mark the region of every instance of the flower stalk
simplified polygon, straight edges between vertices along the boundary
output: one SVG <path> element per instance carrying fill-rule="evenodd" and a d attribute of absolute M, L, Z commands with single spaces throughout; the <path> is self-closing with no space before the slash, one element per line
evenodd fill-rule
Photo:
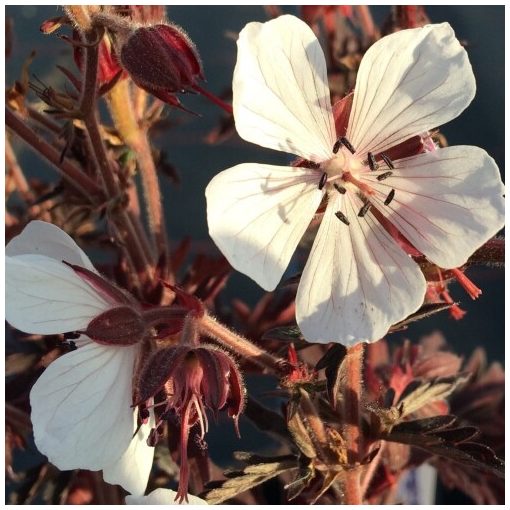
<path fill-rule="evenodd" d="M 206 313 L 204 316 L 198 319 L 201 334 L 214 339 L 236 353 L 249 360 L 261 367 L 272 372 L 281 373 L 285 367 L 285 362 L 282 358 L 278 358 L 241 336 L 231 330 Z"/>
<path fill-rule="evenodd" d="M 85 54 L 84 75 L 82 95 L 80 102 L 80 110 L 86 129 L 87 138 L 91 155 L 94 159 L 96 166 L 103 181 L 108 195 L 110 199 L 117 199 L 121 193 L 113 172 L 99 127 L 96 108 L 98 59 L 99 49 L 98 44 L 92 44 L 97 38 L 97 33 L 94 29 L 84 33 L 83 37 L 86 44 L 83 49 Z M 127 214 L 126 210 L 122 209 L 117 214 L 113 215 L 113 219 L 124 241 L 124 247 L 129 252 L 129 256 L 137 272 L 141 277 L 142 281 L 148 281 L 152 273 L 151 267 L 154 267 L 154 260 L 149 259 L 143 247 L 144 240 L 139 237 L 140 230 L 133 226 L 133 217 Z"/>
<path fill-rule="evenodd" d="M 346 356 L 343 362 L 346 376 L 344 383 L 341 387 L 344 419 L 343 436 L 346 443 L 347 455 L 347 460 L 349 467 L 346 471 L 344 479 L 345 487 L 345 504 L 362 504 L 362 497 L 360 481 L 360 469 L 359 465 L 363 457 L 363 438 L 361 430 L 361 418 L 360 414 L 362 395 L 363 373 L 363 363 L 365 344 L 361 343 L 348 349 Z"/>
<path fill-rule="evenodd" d="M 156 167 L 152 155 L 146 131 L 141 125 L 137 119 L 129 82 L 122 79 L 108 94 L 108 105 L 117 130 L 126 144 L 132 149 L 136 156 L 140 172 L 147 218 L 149 222 L 152 245 L 158 259 L 162 254 L 167 258 L 169 249 L 159 183 Z M 172 284 L 173 278 L 168 278 Z"/>
<path fill-rule="evenodd" d="M 103 193 L 101 188 L 94 180 L 84 173 L 75 165 L 65 158 L 62 159 L 59 151 L 36 133 L 15 113 L 6 107 L 5 113 L 6 125 L 10 129 L 25 142 L 38 154 L 45 158 L 74 189 L 83 196 L 88 198 L 91 203 L 95 203 Z"/>

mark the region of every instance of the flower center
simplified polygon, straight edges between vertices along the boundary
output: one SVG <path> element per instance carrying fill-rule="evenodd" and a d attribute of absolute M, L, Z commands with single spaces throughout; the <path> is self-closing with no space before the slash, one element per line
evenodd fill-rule
<path fill-rule="evenodd" d="M 377 193 L 371 186 L 360 179 L 361 175 L 370 171 L 375 171 L 379 169 L 376 155 L 370 152 L 367 153 L 367 159 L 363 160 L 357 155 L 355 149 L 346 137 L 340 137 L 332 148 L 333 157 L 322 162 L 317 168 L 323 172 L 318 184 L 320 191 L 326 186 L 333 188 L 341 194 L 345 194 L 348 190 L 359 195 L 364 202 L 358 214 L 359 217 L 364 217 L 373 205 L 369 198 Z M 392 176 L 394 165 L 390 158 L 386 154 L 382 153 L 377 156 L 392 170 L 376 175 L 378 182 Z M 335 215 L 346 225 L 350 224 L 348 218 L 339 210 Z M 396 191 L 392 189 L 383 204 L 388 206 L 394 197 Z"/>

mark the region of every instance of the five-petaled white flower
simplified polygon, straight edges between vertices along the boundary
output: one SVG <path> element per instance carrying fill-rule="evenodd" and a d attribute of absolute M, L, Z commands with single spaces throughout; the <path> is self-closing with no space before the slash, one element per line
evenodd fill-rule
<path fill-rule="evenodd" d="M 225 170 L 212 179 L 206 190 L 209 233 L 234 268 L 250 276 L 267 291 L 276 288 L 297 246 L 321 204 L 328 202 L 296 295 L 296 319 L 306 339 L 318 342 L 338 341 L 346 345 L 377 340 L 387 332 L 390 326 L 415 311 L 422 304 L 427 284 L 419 267 L 394 239 L 396 231 L 432 262 L 442 268 L 455 268 L 465 263 L 472 252 L 503 228 L 504 218 L 503 186 L 496 163 L 481 148 L 466 146 L 448 147 L 392 161 L 386 152 L 403 142 L 455 118 L 468 106 L 475 94 L 475 81 L 468 57 L 447 23 L 398 32 L 378 40 L 365 54 L 359 68 L 345 137 L 338 138 L 335 128 L 324 55 L 312 30 L 297 18 L 286 15 L 265 23 L 250 23 L 239 33 L 238 56 L 233 82 L 233 106 L 237 131 L 244 140 L 305 158 L 308 167 L 287 167 L 248 163 Z"/>
<path fill-rule="evenodd" d="M 97 343 L 82 335 L 76 342 L 78 348 L 63 355 L 51 363 L 32 388 L 30 395 L 31 415 L 36 446 L 60 470 L 82 469 L 102 470 L 106 482 L 120 485 L 133 494 L 144 494 L 153 460 L 154 449 L 146 445 L 151 424 L 142 425 L 137 433 L 137 412 L 132 407 L 132 381 L 139 345 L 114 346 Z M 6 319 L 14 327 L 24 332 L 38 334 L 56 334 L 84 330 L 95 317 L 117 306 L 113 299 L 79 275 L 68 263 L 98 274 L 87 256 L 66 233 L 52 224 L 34 220 L 6 246 Z"/>
<path fill-rule="evenodd" d="M 146 496 L 126 496 L 126 505 L 176 505 L 180 504 L 187 505 L 207 505 L 207 502 L 199 497 L 188 494 L 188 502 L 179 503 L 175 502 L 177 494 L 174 490 L 160 488 L 153 491 Z"/>

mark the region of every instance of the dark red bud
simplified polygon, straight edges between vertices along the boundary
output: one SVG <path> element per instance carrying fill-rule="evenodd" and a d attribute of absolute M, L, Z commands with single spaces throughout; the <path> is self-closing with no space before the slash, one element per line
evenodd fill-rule
<path fill-rule="evenodd" d="M 137 85 L 150 93 L 159 97 L 192 89 L 198 79 L 203 78 L 202 68 L 200 58 L 194 44 L 184 32 L 177 26 L 165 24 L 137 28 L 122 46 L 120 52 L 120 60 L 122 65 Z"/>
<path fill-rule="evenodd" d="M 141 372 L 139 379 L 139 384 L 137 390 L 137 398 L 140 403 L 144 402 L 158 393 L 172 376 L 174 371 L 180 367 L 190 349 L 184 346 L 177 346 L 175 347 L 163 348 L 154 353 L 147 361 Z"/>
<path fill-rule="evenodd" d="M 146 332 L 145 322 L 140 314 L 136 309 L 126 306 L 116 307 L 101 314 L 92 320 L 84 333 L 94 341 L 98 343 L 109 345 L 131 345 L 140 342 L 143 338 Z"/>

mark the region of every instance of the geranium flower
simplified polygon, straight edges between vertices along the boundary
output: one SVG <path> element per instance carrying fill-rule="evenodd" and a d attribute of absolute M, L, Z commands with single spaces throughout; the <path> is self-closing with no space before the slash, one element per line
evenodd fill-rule
<path fill-rule="evenodd" d="M 503 187 L 496 163 L 481 148 L 465 146 L 449 147 L 399 159 L 390 152 L 396 146 L 458 116 L 475 97 L 475 81 L 467 55 L 447 23 L 402 31 L 380 39 L 366 53 L 359 67 L 346 133 L 336 133 L 323 51 L 311 29 L 299 19 L 286 15 L 263 24 L 251 22 L 241 31 L 238 42 L 238 57 L 233 80 L 233 99 L 236 127 L 242 139 L 298 156 L 306 162 L 300 168 L 247 163 L 220 172 L 206 188 L 209 233 L 233 267 L 251 277 L 266 290 L 273 290 L 280 280 L 296 248 L 321 204 L 325 206 L 323 217 L 300 282 L 296 300 L 296 319 L 306 339 L 318 342 L 337 341 L 347 345 L 380 339 L 392 325 L 412 313 L 422 304 L 427 286 L 422 272 L 402 246 L 407 246 L 443 269 L 464 265 L 469 256 L 504 225 Z"/>
<path fill-rule="evenodd" d="M 78 348 L 63 355 L 50 364 L 32 388 L 30 395 L 31 413 L 35 443 L 40 452 L 46 455 L 49 461 L 62 470 L 81 469 L 102 470 L 106 482 L 120 485 L 133 494 L 144 494 L 153 460 L 154 448 L 147 446 L 147 439 L 152 423 L 153 417 L 137 431 L 137 413 L 133 408 L 133 375 L 139 348 L 136 338 L 130 339 L 128 327 L 119 332 L 124 344 L 112 345 L 106 337 L 99 343 L 84 335 L 75 341 Z M 129 296 L 108 283 L 102 288 L 96 284 L 102 280 L 86 255 L 67 234 L 52 224 L 34 220 L 6 246 L 6 319 L 12 326 L 24 332 L 38 334 L 55 334 L 87 330 L 99 332 L 98 317 L 112 320 L 111 310 L 123 310 L 122 304 L 129 302 Z M 105 292 L 109 285 L 113 291 Z M 125 306 L 124 318 L 129 307 Z"/>
<path fill-rule="evenodd" d="M 174 490 L 160 488 L 153 491 L 146 496 L 131 496 L 133 495 L 126 496 L 126 504 L 131 505 L 176 505 L 180 504 L 199 505 L 207 505 L 206 501 L 196 496 L 187 494 L 187 502 L 179 503 L 175 502 L 177 493 Z"/>

